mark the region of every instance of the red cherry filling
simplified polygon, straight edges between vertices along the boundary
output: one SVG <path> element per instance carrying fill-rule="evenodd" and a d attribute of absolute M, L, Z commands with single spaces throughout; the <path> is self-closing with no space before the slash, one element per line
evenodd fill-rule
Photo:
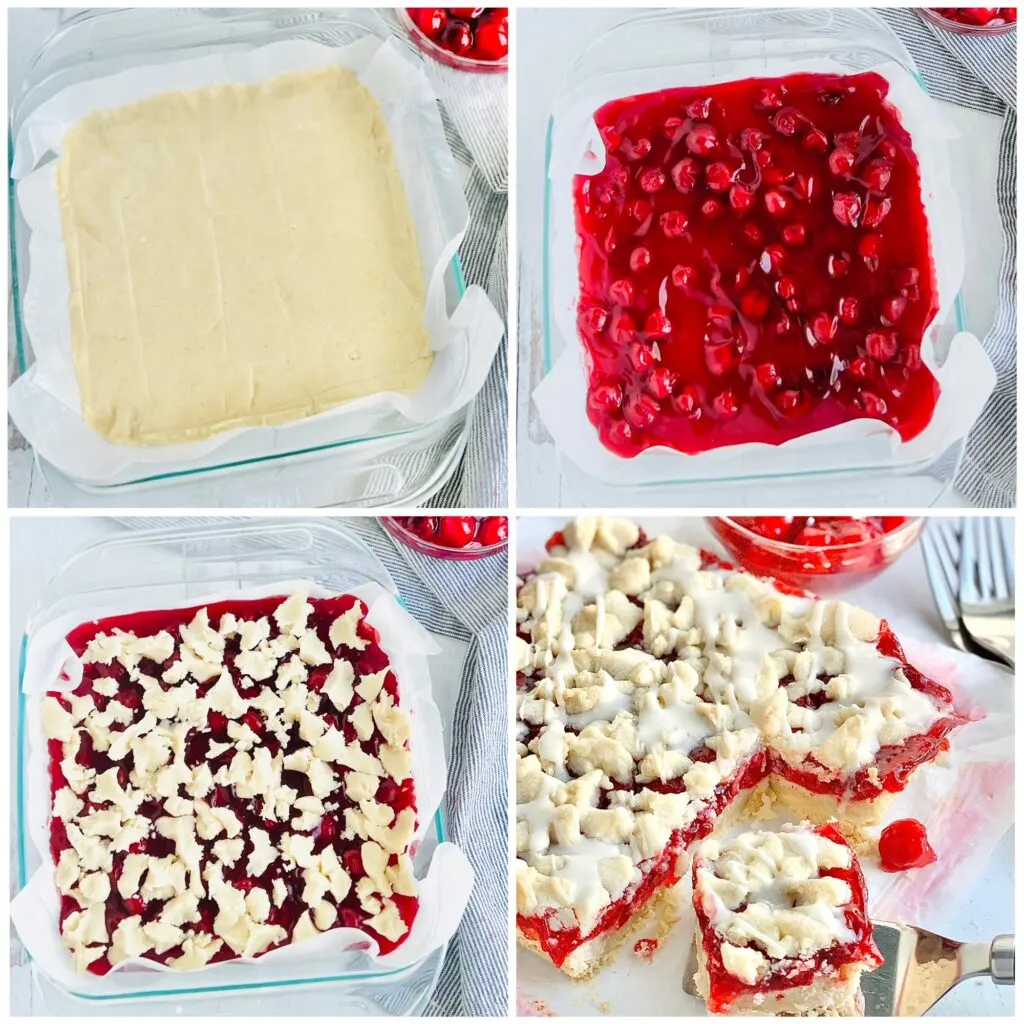
<path fill-rule="evenodd" d="M 372 934 L 385 954 L 403 943 L 405 934 L 396 942 L 374 932 L 356 894 L 355 884 L 364 873 L 361 862 L 355 872 L 351 854 L 358 854 L 361 841 L 342 838 L 345 808 L 355 806 L 346 796 L 342 769 L 337 788 L 322 799 L 326 813 L 313 833 L 316 852 L 332 845 L 352 875 L 352 891 L 338 906 L 337 926 L 345 925 Z M 274 907 L 270 921 L 291 933 L 306 906 L 301 897 L 304 886 L 301 870 L 286 865 L 280 856 L 258 877 L 249 877 L 246 867 L 249 846 L 243 858 L 224 869 L 224 877 L 240 892 L 262 887 L 272 898 L 275 878 L 283 881 L 289 894 L 281 907 Z M 149 611 L 83 624 L 67 635 L 67 643 L 80 655 L 96 635 L 120 630 L 144 637 L 165 629 L 178 639 L 181 627 L 193 621 L 197 607 L 167 611 Z M 209 744 L 227 740 L 227 716 L 211 710 L 204 729 L 190 729 L 184 740 L 185 762 L 191 769 L 207 762 L 213 772 L 228 764 L 236 752 L 234 746 L 210 759 Z M 206 797 L 211 806 L 229 808 L 241 822 L 243 836 L 255 828 L 264 829 L 274 843 L 286 828 L 282 822 L 263 817 L 263 799 L 241 797 L 232 786 L 217 786 Z M 110 935 L 126 917 L 140 915 L 147 924 L 160 912 L 163 900 L 146 901 L 137 893 L 122 899 L 117 885 L 127 853 L 114 853 L 111 891 L 106 904 L 106 924 Z M 280 596 L 250 601 L 228 601 L 206 605 L 210 621 L 215 627 L 226 612 L 250 620 L 269 617 L 272 638 L 279 632 L 272 614 L 284 598 Z M 356 631 L 368 644 L 362 652 L 342 647 L 333 658 L 352 661 L 359 676 L 388 666 L 388 656 L 379 646 L 379 634 L 363 619 Z M 351 594 L 332 598 L 310 598 L 313 609 L 307 623 L 328 647 L 331 623 L 358 602 Z M 273 753 L 289 754 L 309 747 L 295 722 L 285 743 L 268 734 L 262 714 L 251 708 L 240 718 Z M 128 785 L 128 762 L 119 764 L 93 746 L 89 732 L 79 727 L 80 745 L 75 761 L 99 774 L 117 766 L 120 786 Z M 417 806 L 412 781 L 382 780 L 373 799 L 398 813 Z M 83 678 L 74 695 L 91 695 L 99 708 L 104 698 L 92 688 L 97 680 L 115 675 L 115 665 L 90 664 L 83 666 Z M 126 852 L 164 857 L 175 853 L 175 843 L 152 829 Z M 61 768 L 63 750 L 60 741 L 49 741 L 51 797 L 67 784 Z M 143 718 L 142 688 L 127 680 L 116 698 L 134 711 L 134 722 Z M 50 824 L 50 850 L 55 861 L 71 846 L 63 821 L 53 818 Z M 218 907 L 205 898 L 199 904 L 200 920 L 186 926 L 213 934 Z M 307 774 L 284 770 L 281 782 L 302 797 L 313 794 Z M 419 910 L 417 898 L 395 894 L 392 898 L 401 919 L 410 925 Z M 224 663 L 240 693 L 242 673 L 232 665 L 239 648 L 237 637 L 226 641 Z M 139 806 L 139 815 L 152 821 L 165 816 L 163 800 L 148 799 Z M 316 712 L 324 721 L 337 727 L 345 725 L 334 716 L 330 699 L 321 696 Z M 151 952 L 146 957 L 164 963 L 181 955 L 183 949 L 175 947 L 158 954 Z M 80 907 L 72 898 L 61 897 L 60 923 Z M 89 972 L 103 975 L 112 967 L 105 955 L 88 965 Z M 365 753 L 376 756 L 382 743 L 377 732 L 361 745 Z M 177 653 L 163 665 L 139 666 L 158 679 L 163 669 L 177 660 Z M 397 680 L 390 672 L 383 686 L 398 704 Z M 211 960 L 215 963 L 236 958 L 226 944 Z M 201 840 L 204 860 L 212 858 L 212 841 Z M 218 681 L 215 677 L 197 686 L 200 697 Z M 67 708 L 67 697 L 54 692 L 54 696 Z M 357 693 L 350 711 L 363 702 Z M 273 677 L 259 687 L 274 688 Z"/>
<path fill-rule="evenodd" d="M 406 10 L 413 21 L 429 39 L 456 56 L 487 62 L 506 61 L 509 49 L 507 8 L 410 8 Z"/>
<path fill-rule="evenodd" d="M 594 117 L 608 151 L 602 172 L 574 179 L 580 291 L 578 330 L 589 365 L 588 415 L 606 446 L 625 457 L 657 444 L 692 453 L 743 442 L 778 443 L 857 418 L 882 419 L 909 441 L 929 424 L 938 396 L 937 381 L 919 359 L 923 334 L 938 308 L 917 160 L 896 111 L 886 101 L 888 82 L 872 73 L 852 76 L 809 74 L 663 91 L 607 103 Z M 674 388 L 650 388 L 648 381 L 656 368 L 670 372 Z"/>
<path fill-rule="evenodd" d="M 879 852 L 882 870 L 893 873 L 926 866 L 936 861 L 937 857 L 928 840 L 925 827 L 920 821 L 913 819 L 901 819 L 890 824 L 882 831 L 879 841 Z"/>

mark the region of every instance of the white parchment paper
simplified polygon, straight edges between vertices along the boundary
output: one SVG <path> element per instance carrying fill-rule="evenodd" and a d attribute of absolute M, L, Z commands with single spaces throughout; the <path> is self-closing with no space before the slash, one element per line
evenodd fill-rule
<path fill-rule="evenodd" d="M 470 401 L 483 384 L 504 330 L 499 316 L 482 289 L 471 285 L 450 318 L 446 310 L 445 275 L 465 232 L 469 214 L 457 168 L 446 140 L 434 92 L 425 74 L 389 42 L 371 36 L 340 48 L 304 40 L 289 40 L 246 51 L 235 51 L 126 70 L 69 87 L 40 105 L 22 124 L 14 141 L 12 168 L 20 211 L 30 229 L 28 278 L 23 297 L 23 320 L 37 361 L 9 389 L 9 411 L 16 424 L 39 454 L 63 471 L 93 482 L 108 481 L 129 466 L 164 467 L 207 455 L 243 432 L 258 432 L 268 452 L 286 449 L 290 428 L 313 421 L 323 426 L 320 444 L 363 435 L 371 422 L 376 433 L 432 422 L 452 413 Z M 241 428 L 188 444 L 146 446 L 114 445 L 89 428 L 81 417 L 80 393 L 72 356 L 71 329 L 67 309 L 70 290 L 56 181 L 56 167 L 66 132 L 87 114 L 175 90 L 198 88 L 224 82 L 258 82 L 282 73 L 334 65 L 352 70 L 382 105 L 416 231 L 427 284 L 425 322 L 434 346 L 434 362 L 425 384 L 411 397 L 392 392 L 363 397 L 290 425 Z M 319 443 L 303 435 L 303 446 Z"/>
<path fill-rule="evenodd" d="M 938 379 L 941 392 L 932 421 L 920 435 L 906 443 L 884 422 L 860 419 L 774 446 L 754 442 L 689 455 L 661 447 L 648 449 L 627 460 L 604 448 L 586 414 L 586 374 L 576 328 L 576 310 L 579 292 L 572 180 L 576 174 L 594 174 L 604 166 L 605 148 L 593 120 L 594 111 L 612 99 L 681 85 L 675 68 L 640 69 L 615 79 L 614 86 L 599 85 L 553 116 L 550 180 L 552 318 L 566 348 L 533 393 L 536 407 L 557 448 L 590 475 L 624 484 L 646 484 L 706 474 L 710 476 L 774 473 L 822 471 L 839 467 L 883 467 L 912 463 L 935 456 L 969 432 L 996 383 L 995 369 L 979 340 L 973 334 L 958 332 L 947 355 L 936 348 L 943 326 L 954 314 L 954 304 L 963 278 L 964 252 L 959 200 L 953 186 L 947 148 L 958 136 L 912 75 L 897 63 L 872 68 L 891 83 L 888 101 L 897 108 L 920 163 L 922 195 L 929 226 L 940 309 L 922 341 L 922 359 Z M 833 60 L 772 60 L 765 62 L 757 77 L 773 77 L 799 72 L 848 73 L 848 69 Z M 717 76 L 709 69 L 708 84 L 744 76 Z"/>
<path fill-rule="evenodd" d="M 29 641 L 22 688 L 27 697 L 26 725 L 30 742 L 27 773 L 28 813 L 24 825 L 42 863 L 11 903 L 11 917 L 22 942 L 45 976 L 74 991 L 87 982 L 91 990 L 117 992 L 120 973 L 142 970 L 183 976 L 182 972 L 142 957 L 124 961 L 103 977 L 77 973 L 59 935 L 59 903 L 49 848 L 50 795 L 49 758 L 41 723 L 41 696 L 49 690 L 72 690 L 82 679 L 82 663 L 65 640 L 67 633 L 83 622 L 141 610 L 138 594 L 128 604 L 85 607 L 51 621 Z M 368 620 L 381 634 L 381 645 L 399 682 L 399 704 L 409 712 L 412 732 L 410 740 L 418 822 L 414 848 L 423 837 L 443 797 L 447 774 L 440 713 L 433 699 L 427 658 L 440 650 L 430 634 L 377 583 L 368 583 L 348 591 L 368 604 Z M 382 971 L 413 965 L 450 940 L 464 913 L 474 878 L 472 867 L 459 847 L 443 842 L 433 850 L 425 877 L 419 878 L 419 909 L 406 940 L 391 953 L 379 957 L 375 940 L 356 929 L 336 928 L 304 942 L 282 947 L 257 958 L 243 958 L 203 967 L 199 971 L 251 970 L 242 966 L 258 962 L 263 968 L 288 960 L 339 957 L 354 948 L 367 948 Z M 337 595 L 315 584 L 298 580 L 222 592 L 153 607 L 174 608 L 206 605 L 223 600 L 240 601 L 290 593 L 301 588 L 314 598 Z"/>
<path fill-rule="evenodd" d="M 983 876 L 993 851 L 1014 821 L 1014 677 L 991 663 L 948 647 L 908 640 L 899 619 L 891 615 L 888 623 L 901 640 L 908 662 L 952 691 L 957 709 L 977 719 L 951 733 L 950 752 L 917 772 L 886 812 L 885 823 L 911 817 L 923 822 L 938 860 L 926 868 L 891 874 L 881 871 L 875 856 L 859 858 L 867 882 L 869 915 L 875 920 L 900 921 L 947 935 L 951 910 L 962 904 L 974 880 Z M 681 978 L 696 926 L 688 874 L 677 888 L 674 902 L 679 919 L 667 934 L 659 934 L 655 926 L 644 927 L 635 937 L 657 937 L 657 951 L 650 963 L 633 954 L 631 941 L 583 987 L 534 954 L 520 949 L 517 958 L 517 985 L 520 1016 L 605 1013 L 635 1016 L 639 1014 L 706 1015 L 705 1003 L 682 992 Z M 521 521 L 518 537 L 517 570 L 520 574 L 539 563 L 545 553 L 542 545 L 551 532 L 564 526 L 565 519 L 540 518 Z M 649 536 L 668 535 L 715 551 L 721 548 L 699 525 L 700 520 L 639 518 Z M 755 822 L 752 827 L 767 828 L 794 818 L 785 815 L 775 821 Z M 643 994 L 636 995 L 637 979 L 643 979 Z M 1007 922 L 1012 921 L 1012 907 L 1007 909 Z"/>

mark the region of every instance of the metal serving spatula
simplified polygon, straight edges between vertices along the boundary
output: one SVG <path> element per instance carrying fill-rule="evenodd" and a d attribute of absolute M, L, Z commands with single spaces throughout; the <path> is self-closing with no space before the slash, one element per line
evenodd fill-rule
<path fill-rule="evenodd" d="M 989 975 L 996 984 L 1014 984 L 1014 936 L 999 935 L 990 943 L 960 943 L 911 926 L 884 922 L 874 922 L 874 938 L 886 962 L 877 969 L 862 976 L 861 988 L 864 996 L 866 1016 L 921 1016 L 959 982 L 968 978 Z M 683 977 L 684 992 L 697 997 L 694 981 L 696 966 L 696 948 L 692 943 Z"/>
<path fill-rule="evenodd" d="M 863 975 L 861 986 L 865 1001 L 865 1016 L 921 1016 L 962 980 L 987 975 L 997 984 L 1014 984 L 1015 972 L 1014 935 L 999 935 L 990 942 L 960 943 L 911 926 L 886 922 L 874 922 L 874 939 L 885 960 L 884 964 L 874 971 Z"/>

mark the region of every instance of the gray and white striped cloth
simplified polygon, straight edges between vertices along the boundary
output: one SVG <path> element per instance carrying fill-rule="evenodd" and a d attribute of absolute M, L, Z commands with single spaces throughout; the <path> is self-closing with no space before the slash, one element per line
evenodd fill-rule
<path fill-rule="evenodd" d="M 880 12 L 908 48 L 933 98 L 999 116 L 1003 119 L 997 180 L 993 183 L 1003 229 L 1002 254 L 998 284 L 996 317 L 983 343 L 997 371 L 997 387 L 971 432 L 955 483 L 961 493 L 980 507 L 1013 508 L 1016 502 L 1016 333 L 1016 102 L 1017 62 L 1016 31 L 985 37 L 956 34 L 926 22 L 913 9 L 887 9 Z"/>
<path fill-rule="evenodd" d="M 507 265 L 508 75 L 468 73 L 449 69 L 428 59 L 427 71 L 440 98 L 446 137 L 465 178 L 471 223 L 458 253 L 467 283 L 483 287 L 503 319 L 507 321 L 508 270 Z M 508 502 L 508 459 L 507 438 L 508 388 L 507 333 L 497 353 L 489 375 L 476 401 L 469 426 L 467 449 L 458 470 L 445 486 L 423 504 L 429 508 L 504 508 Z M 380 9 L 380 14 L 397 34 L 406 34 L 392 9 Z"/>
<path fill-rule="evenodd" d="M 342 524 L 369 545 L 391 574 L 410 613 L 432 633 L 467 643 L 468 651 L 454 709 L 445 804 L 449 838 L 463 850 L 475 870 L 475 884 L 462 922 L 449 947 L 437 986 L 424 1011 L 425 1016 L 503 1016 L 507 1015 L 508 961 L 507 744 L 508 556 L 498 555 L 475 561 L 442 561 L 419 554 L 395 541 L 373 517 L 345 517 Z M 177 517 L 133 516 L 117 520 L 134 529 L 172 528 L 194 523 L 222 523 L 224 519 L 211 516 Z"/>

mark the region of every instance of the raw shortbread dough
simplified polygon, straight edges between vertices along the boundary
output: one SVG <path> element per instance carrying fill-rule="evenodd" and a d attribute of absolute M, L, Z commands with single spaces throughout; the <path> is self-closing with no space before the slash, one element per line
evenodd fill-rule
<path fill-rule="evenodd" d="M 86 422 L 111 442 L 142 445 L 194 441 L 237 426 L 278 423 L 304 417 L 355 398 L 384 391 L 413 392 L 424 382 L 432 362 L 430 338 L 424 327 L 425 283 L 416 237 L 385 121 L 376 100 L 349 70 L 332 68 L 277 76 L 256 85 L 229 84 L 162 95 L 87 116 L 68 133 L 57 172 L 63 230 L 68 254 L 73 351 Z"/>

